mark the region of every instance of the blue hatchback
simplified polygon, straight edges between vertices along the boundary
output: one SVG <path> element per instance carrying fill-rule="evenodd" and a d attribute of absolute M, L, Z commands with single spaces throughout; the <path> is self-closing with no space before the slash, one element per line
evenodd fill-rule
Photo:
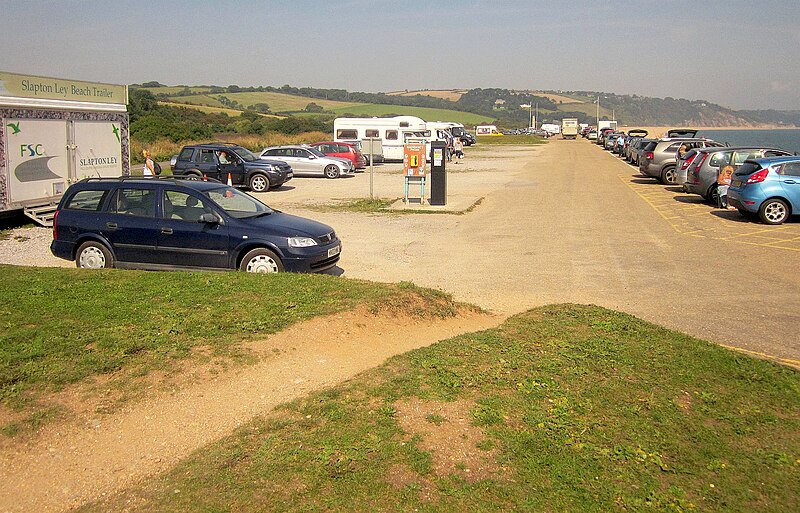
<path fill-rule="evenodd" d="M 90 178 L 71 185 L 62 198 L 54 217 L 51 251 L 57 257 L 75 261 L 80 268 L 207 269 L 237 269 L 248 272 L 319 272 L 333 267 L 340 259 L 341 243 L 331 227 L 315 221 L 282 213 L 269 207 L 247 194 L 218 182 L 180 180 L 172 178 L 136 178 L 96 179 Z"/>
<path fill-rule="evenodd" d="M 800 213 L 800 156 L 748 159 L 733 173 L 731 186 L 728 191 L 728 203 L 744 215 L 758 214 L 763 223 L 774 225 L 781 224 L 791 215 Z"/>

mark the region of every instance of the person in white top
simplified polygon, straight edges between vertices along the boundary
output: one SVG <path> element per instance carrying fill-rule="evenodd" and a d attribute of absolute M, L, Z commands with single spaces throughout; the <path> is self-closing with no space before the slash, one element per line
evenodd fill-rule
<path fill-rule="evenodd" d="M 145 159 L 143 170 L 143 176 L 148 177 L 155 177 L 155 171 L 153 162 L 150 151 L 146 149 L 142 149 L 142 153 Z"/>

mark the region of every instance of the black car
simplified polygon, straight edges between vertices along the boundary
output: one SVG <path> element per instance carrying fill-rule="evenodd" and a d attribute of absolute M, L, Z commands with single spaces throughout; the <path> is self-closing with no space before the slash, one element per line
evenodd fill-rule
<path fill-rule="evenodd" d="M 312 220 L 286 214 L 271 208 L 249 195 L 219 182 L 170 178 L 87 178 L 70 186 L 62 198 L 55 214 L 51 250 L 56 257 L 75 261 L 79 268 L 199 269 L 237 269 L 248 272 L 319 272 L 333 267 L 340 259 L 341 243 L 331 227 Z"/>
<path fill-rule="evenodd" d="M 185 177 L 191 179 L 211 178 L 227 183 L 229 176 L 232 185 L 247 187 L 255 192 L 264 192 L 271 188 L 279 187 L 293 177 L 293 172 L 290 166 L 284 162 L 275 160 L 263 160 L 253 154 L 248 150 L 240 146 L 226 143 L 208 143 L 210 144 L 186 145 L 177 156 L 173 157 L 171 164 L 174 176 Z"/>

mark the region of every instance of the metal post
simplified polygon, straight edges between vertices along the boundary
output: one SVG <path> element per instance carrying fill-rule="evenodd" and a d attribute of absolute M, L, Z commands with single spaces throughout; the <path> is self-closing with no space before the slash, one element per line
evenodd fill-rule
<path fill-rule="evenodd" d="M 596 117 L 597 121 L 596 130 L 599 130 L 599 111 L 600 101 L 600 97 L 598 94 L 596 104 Z"/>
<path fill-rule="evenodd" d="M 369 148 L 370 154 L 370 200 L 374 200 L 373 192 L 374 174 L 374 138 L 370 138 L 370 150 Z"/>

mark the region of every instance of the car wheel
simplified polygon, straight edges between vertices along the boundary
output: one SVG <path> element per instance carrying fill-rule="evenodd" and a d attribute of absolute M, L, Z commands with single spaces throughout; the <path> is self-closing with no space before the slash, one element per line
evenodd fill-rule
<path fill-rule="evenodd" d="M 198 181 L 202 179 L 202 174 L 199 173 L 199 171 L 190 171 L 185 174 L 184 177 L 187 180 L 194 181 Z"/>
<path fill-rule="evenodd" d="M 265 248 L 257 248 L 248 252 L 242 260 L 240 266 L 240 270 L 244 272 L 259 273 L 276 273 L 284 271 L 284 267 L 280 259 L 271 251 Z"/>
<path fill-rule="evenodd" d="M 254 192 L 266 192 L 269 188 L 269 182 L 266 176 L 259 174 L 255 174 L 250 177 L 249 182 L 249 188 Z"/>
<path fill-rule="evenodd" d="M 758 213 L 761 220 L 766 224 L 775 225 L 782 224 L 787 219 L 789 212 L 787 204 L 783 201 L 779 199 L 769 199 L 762 204 Z"/>
<path fill-rule="evenodd" d="M 668 167 L 663 171 L 661 179 L 662 183 L 669 184 L 675 184 L 677 180 L 677 175 L 676 171 L 674 167 Z"/>
<path fill-rule="evenodd" d="M 336 165 L 332 164 L 328 164 L 324 169 L 324 173 L 327 178 L 333 179 L 338 177 L 339 175 L 339 169 Z"/>
<path fill-rule="evenodd" d="M 713 184 L 709 189 L 705 199 L 709 201 L 715 205 L 719 205 L 719 193 L 717 184 Z"/>
<path fill-rule="evenodd" d="M 87 241 L 78 248 L 75 261 L 78 268 L 89 269 L 93 269 L 114 268 L 114 260 L 110 251 L 101 243 L 93 241 Z"/>

